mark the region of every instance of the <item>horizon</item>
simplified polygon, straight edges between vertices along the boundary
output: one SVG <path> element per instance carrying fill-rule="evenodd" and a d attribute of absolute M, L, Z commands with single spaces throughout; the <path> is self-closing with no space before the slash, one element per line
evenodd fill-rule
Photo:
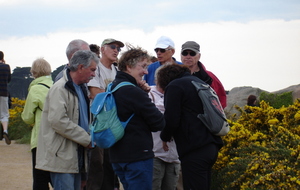
<path fill-rule="evenodd" d="M 153 49 L 157 39 L 163 35 L 170 37 L 175 43 L 175 59 L 180 61 L 180 51 L 182 43 L 192 40 L 200 44 L 201 61 L 209 71 L 213 72 L 220 80 L 227 91 L 235 87 L 246 86 L 257 87 L 270 92 L 279 90 L 286 87 L 299 84 L 300 56 L 300 1 L 295 0 L 285 1 L 281 0 L 269 1 L 263 1 L 255 0 L 250 2 L 235 0 L 231 0 L 224 2 L 220 0 L 207 1 L 201 0 L 197 2 L 190 0 L 184 2 L 176 0 L 171 2 L 166 0 L 146 2 L 142 2 L 135 0 L 125 2 L 121 1 L 108 2 L 93 0 L 86 2 L 79 0 L 29 0 L 25 2 L 21 0 L 0 0 L 2 9 L 0 13 L 2 25 L 0 35 L 0 50 L 4 52 L 6 62 L 11 65 L 12 70 L 16 67 L 29 67 L 36 58 L 43 57 L 51 64 L 53 72 L 57 67 L 67 63 L 65 50 L 69 42 L 74 39 L 81 39 L 91 44 L 96 44 L 100 45 L 105 38 L 114 38 L 123 42 L 144 48 L 152 55 L 156 56 Z M 127 49 L 123 48 L 121 53 Z"/>

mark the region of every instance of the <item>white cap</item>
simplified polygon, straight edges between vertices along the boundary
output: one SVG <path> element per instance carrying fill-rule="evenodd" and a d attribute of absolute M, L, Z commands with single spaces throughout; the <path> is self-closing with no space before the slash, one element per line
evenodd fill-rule
<path fill-rule="evenodd" d="M 170 46 L 174 48 L 175 48 L 174 42 L 168 37 L 164 36 L 161 36 L 157 41 L 157 42 L 154 49 L 159 48 L 165 49 Z"/>

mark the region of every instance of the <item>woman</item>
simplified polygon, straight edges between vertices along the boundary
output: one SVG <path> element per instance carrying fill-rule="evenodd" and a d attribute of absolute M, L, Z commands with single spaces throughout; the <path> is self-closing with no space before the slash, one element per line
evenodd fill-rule
<path fill-rule="evenodd" d="M 211 173 L 212 167 L 217 159 L 219 149 L 222 147 L 223 143 L 221 138 L 210 133 L 209 131 L 200 120 L 195 113 L 203 113 L 203 106 L 196 90 L 191 81 L 199 81 L 200 79 L 195 76 L 192 76 L 188 67 L 177 64 L 170 64 L 162 67 L 157 74 L 157 84 L 164 92 L 164 99 L 165 111 L 164 115 L 166 123 L 165 127 L 162 131 L 160 137 L 165 142 L 169 142 L 174 137 L 179 157 L 181 163 L 183 183 L 184 189 L 191 189 L 195 190 L 200 189 L 210 189 Z"/>
<path fill-rule="evenodd" d="M 125 190 L 134 190 L 139 189 L 148 190 L 152 190 L 153 156 L 154 158 L 153 147 L 152 132 L 162 130 L 165 124 L 164 119 L 162 114 L 151 101 L 144 89 L 147 87 L 142 79 L 144 74 L 147 74 L 147 66 L 150 60 L 148 53 L 140 48 L 129 47 L 129 50 L 123 53 L 118 63 L 119 70 L 114 81 L 113 82 L 112 89 L 121 82 L 127 81 L 135 85 L 135 86 L 130 85 L 124 86 L 119 89 L 113 94 L 116 102 L 118 115 L 121 121 L 126 121 L 133 113 L 133 116 L 127 125 L 123 138 L 110 148 L 110 160 L 114 170 L 120 179 Z"/>
<path fill-rule="evenodd" d="M 33 190 L 49 190 L 49 182 L 51 182 L 50 177 L 50 172 L 46 171 L 35 169 L 36 160 L 37 142 L 40 126 L 40 121 L 45 99 L 48 92 L 53 83 L 51 76 L 51 67 L 49 63 L 45 60 L 43 58 L 39 58 L 34 61 L 31 68 L 31 72 L 34 79 L 29 86 L 28 93 L 24 109 L 21 116 L 25 123 L 29 124 L 33 124 L 33 128 L 31 134 L 31 148 L 32 156 L 33 178 Z"/>

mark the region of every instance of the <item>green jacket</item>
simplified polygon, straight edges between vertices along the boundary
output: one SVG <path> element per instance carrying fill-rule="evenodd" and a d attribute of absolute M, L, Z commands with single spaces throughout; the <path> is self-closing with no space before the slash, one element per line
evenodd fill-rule
<path fill-rule="evenodd" d="M 41 116 L 44 105 L 44 102 L 47 94 L 49 90 L 49 88 L 41 84 L 44 84 L 50 87 L 54 84 L 53 83 L 51 76 L 43 76 L 33 80 L 29 86 L 28 93 L 26 101 L 23 112 L 22 112 L 21 116 L 24 122 L 28 124 L 33 124 L 33 128 L 31 134 L 31 149 L 35 148 L 37 147 L 37 143 L 40 126 Z"/>

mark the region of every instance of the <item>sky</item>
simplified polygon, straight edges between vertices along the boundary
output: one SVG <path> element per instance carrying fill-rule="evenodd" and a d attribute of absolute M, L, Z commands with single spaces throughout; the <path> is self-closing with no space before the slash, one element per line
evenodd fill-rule
<path fill-rule="evenodd" d="M 33 61 L 41 56 L 51 64 L 53 70 L 67 62 L 65 51 L 68 44 L 71 40 L 78 39 L 84 40 L 90 44 L 96 44 L 100 45 L 105 38 L 113 38 L 132 45 L 144 48 L 152 55 L 156 55 L 154 49 L 157 39 L 162 35 L 170 37 L 175 43 L 175 51 L 174 58 L 180 62 L 181 45 L 187 41 L 195 41 L 200 44 L 201 62 L 220 79 L 227 91 L 237 87 L 249 86 L 272 92 L 294 85 L 300 84 L 300 0 L 294 0 L 203 0 L 154 0 L 150 1 L 134 0 L 116 0 L 112 1 L 94 0 L 0 0 L 0 51 L 4 51 L 6 63 L 10 64 L 12 70 L 17 67 L 30 67 Z M 125 46 L 120 53 L 127 51 Z"/>

